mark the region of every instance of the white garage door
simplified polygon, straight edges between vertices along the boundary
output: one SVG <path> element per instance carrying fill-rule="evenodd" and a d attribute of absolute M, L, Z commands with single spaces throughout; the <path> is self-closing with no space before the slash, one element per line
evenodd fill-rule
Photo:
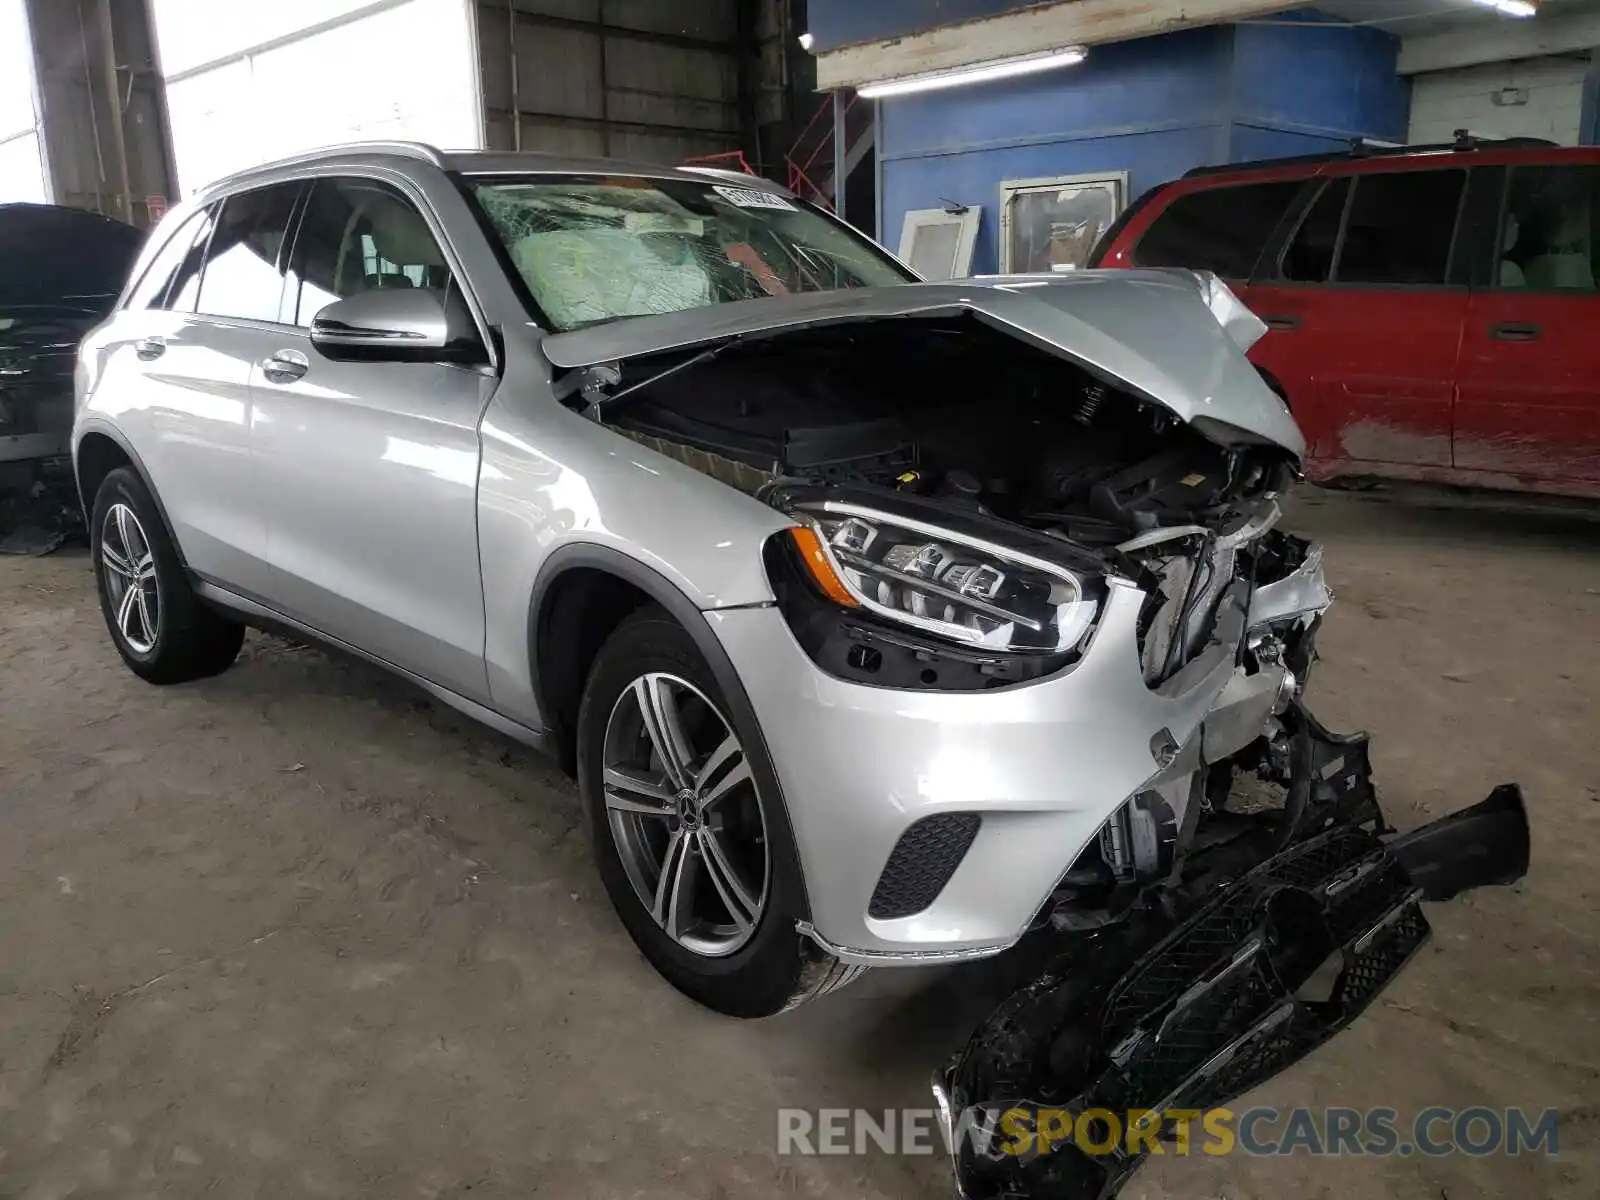
<path fill-rule="evenodd" d="M 23 0 L 0 0 L 0 202 L 46 202 L 49 197 L 41 161 L 33 94 L 34 75 Z"/>
<path fill-rule="evenodd" d="M 344 141 L 389 138 L 426 141 L 449 149 L 481 146 L 482 128 L 471 6 L 464 0 L 276 0 L 230 5 L 228 21 L 218 21 L 215 0 L 152 0 L 180 190 L 184 195 L 222 175 L 306 149 Z"/>
<path fill-rule="evenodd" d="M 1490 137 L 1540 137 L 1566 145 L 1576 144 L 1579 135 L 1586 60 L 1574 57 L 1552 57 L 1483 65 L 1414 76 L 1409 141 L 1432 144 L 1450 141 L 1455 130 L 1466 128 L 1475 135 Z"/>

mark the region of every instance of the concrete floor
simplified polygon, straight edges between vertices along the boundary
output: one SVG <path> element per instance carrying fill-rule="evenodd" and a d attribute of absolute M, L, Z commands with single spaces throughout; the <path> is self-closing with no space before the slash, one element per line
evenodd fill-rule
<path fill-rule="evenodd" d="M 253 635 L 235 669 L 208 683 L 156 691 L 128 675 L 108 645 L 82 553 L 0 564 L 0 1197 L 70 1196 L 897 1197 L 946 1195 L 947 1167 L 937 1158 L 776 1158 L 778 1106 L 923 1106 L 925 1081 L 1001 991 L 1004 963 L 940 972 L 880 972 L 820 1005 L 761 1024 L 737 1023 L 698 1010 L 653 976 L 615 921 L 590 869 L 574 791 L 554 770 L 369 670 Z M 1527 883 L 1435 909 L 1436 943 L 1349 1033 L 1250 1099 L 1272 1104 L 1560 1106 L 1560 1158 L 1163 1160 L 1139 1175 L 1127 1197 L 1444 1199 L 1600 1195 L 1600 721 L 1600 524 L 1585 520 L 1409 505 L 1370 496 L 1308 493 L 1291 524 L 1327 539 L 1337 602 L 1311 697 L 1330 726 L 1372 728 L 1381 791 L 1401 827 L 1477 800 L 1502 779 L 1525 783 L 1535 823 L 1535 867 Z"/>

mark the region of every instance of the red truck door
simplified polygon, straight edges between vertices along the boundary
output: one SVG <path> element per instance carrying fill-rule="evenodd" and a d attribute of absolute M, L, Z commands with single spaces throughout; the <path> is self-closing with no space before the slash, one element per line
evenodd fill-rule
<path fill-rule="evenodd" d="M 1600 214 L 1600 164 L 1512 166 L 1487 286 L 1472 294 L 1462 344 L 1454 434 L 1454 460 L 1456 468 L 1513 477 L 1522 486 L 1558 481 L 1581 485 L 1600 481 Z"/>
<path fill-rule="evenodd" d="M 1393 464 L 1449 468 L 1455 374 L 1468 298 L 1466 287 L 1449 285 L 1451 248 L 1467 175 L 1466 170 L 1393 169 L 1330 177 L 1274 261 L 1265 263 L 1241 297 L 1270 327 L 1250 357 L 1280 379 L 1308 440 L 1311 473 L 1324 476 Z"/>

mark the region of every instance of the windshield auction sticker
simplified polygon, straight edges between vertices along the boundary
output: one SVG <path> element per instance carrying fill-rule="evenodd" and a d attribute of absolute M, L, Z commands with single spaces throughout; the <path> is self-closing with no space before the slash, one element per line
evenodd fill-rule
<path fill-rule="evenodd" d="M 770 209 L 784 211 L 797 211 L 794 205 L 783 196 L 759 189 L 715 184 L 713 190 L 727 202 L 741 208 Z"/>

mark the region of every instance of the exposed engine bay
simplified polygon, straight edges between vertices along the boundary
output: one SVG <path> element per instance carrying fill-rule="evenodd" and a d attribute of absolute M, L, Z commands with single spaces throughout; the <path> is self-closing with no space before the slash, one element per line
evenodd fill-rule
<path fill-rule="evenodd" d="M 1429 936 L 1418 901 L 1521 877 L 1528 865 L 1527 821 L 1515 786 L 1406 840 L 1393 838 L 1373 789 L 1366 737 L 1330 734 L 1302 702 L 1321 616 L 1333 599 L 1322 580 L 1320 547 L 1277 529 L 1279 496 L 1299 475 L 1294 452 L 1268 439 L 1181 415 L 1130 386 L 958 313 L 930 318 L 830 324 L 592 369 L 569 388 L 570 401 L 613 430 L 797 517 L 810 532 L 767 544 L 767 565 L 778 605 L 803 648 L 829 675 L 874 686 L 956 692 L 1013 687 L 1069 668 L 1094 646 L 1096 617 L 1110 588 L 1138 589 L 1137 665 L 1148 690 L 1168 696 L 1216 688 L 1200 729 L 1151 739 L 1154 773 L 1069 864 L 1032 925 L 1038 936 L 1063 939 L 1057 967 L 995 1011 L 936 1084 L 963 1195 L 1098 1200 L 1116 1195 L 1143 1158 L 1142 1153 L 1085 1154 L 1069 1143 L 1024 1156 L 1003 1145 L 994 1119 L 1020 1105 L 1117 1112 L 1217 1105 L 1286 1067 L 1352 1021 Z"/>
<path fill-rule="evenodd" d="M 597 419 L 647 446 L 781 508 L 832 502 L 905 515 L 915 523 L 964 529 L 970 536 L 1131 580 L 1149 595 L 1141 647 L 1146 680 L 1157 685 L 1177 672 L 1201 646 L 1230 585 L 1244 578 L 1247 592 L 1275 582 L 1302 565 L 1309 546 L 1270 530 L 1277 519 L 1276 498 L 1296 476 L 1295 458 L 1281 447 L 1245 438 L 1223 445 L 1128 388 L 967 317 L 823 327 L 689 355 L 631 361 L 587 399 Z M 841 677 L 894 686 L 936 657 L 937 686 L 954 691 L 994 687 L 1054 672 L 1071 660 L 1075 647 L 1030 658 L 920 642 L 907 657 L 901 632 L 859 613 L 789 613 L 816 657 Z M 945 571 L 965 571 L 964 563 L 887 563 L 901 578 Z M 960 577 L 967 594 L 983 581 Z M 780 586 L 780 604 L 799 603 Z"/>
<path fill-rule="evenodd" d="M 1161 408 L 1069 362 L 964 317 L 826 327 L 728 348 L 710 362 L 644 360 L 628 363 L 604 421 L 750 492 L 777 479 L 880 489 L 977 511 L 1093 547 L 1109 547 L 1158 527 L 1224 521 L 1231 509 L 1283 488 L 1294 475 L 1289 454 L 1268 445 L 1219 446 Z M 660 375 L 637 393 L 625 394 L 633 383 Z"/>

